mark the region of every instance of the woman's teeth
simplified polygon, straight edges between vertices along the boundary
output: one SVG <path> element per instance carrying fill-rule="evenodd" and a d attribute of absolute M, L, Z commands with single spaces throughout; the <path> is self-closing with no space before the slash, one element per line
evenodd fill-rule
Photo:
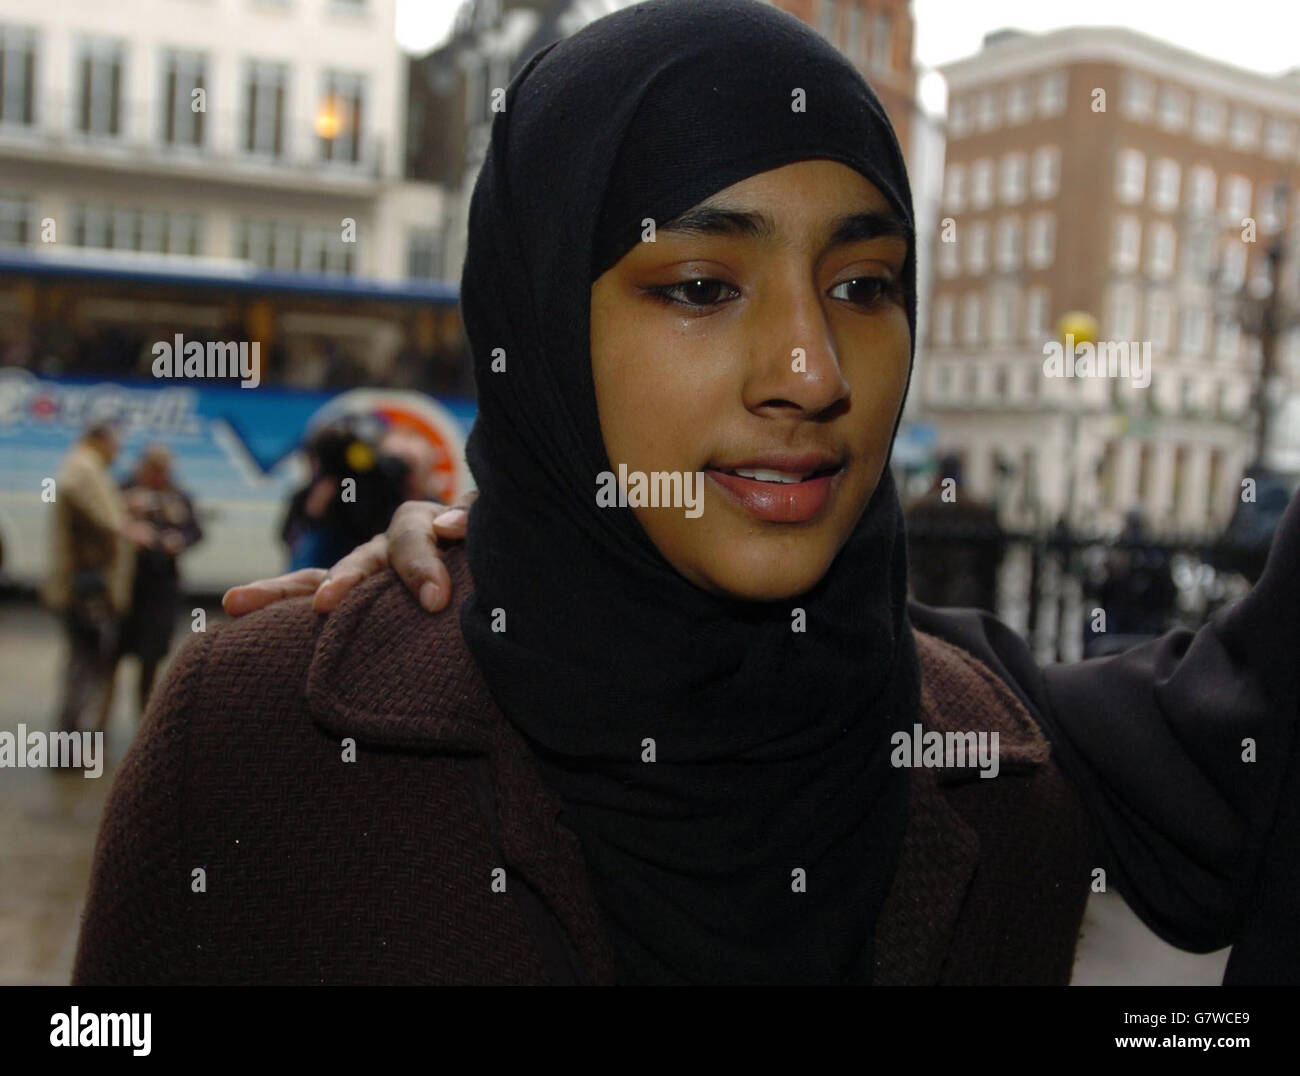
<path fill-rule="evenodd" d="M 800 474 L 792 474 L 768 470 L 745 470 L 739 469 L 734 472 L 738 476 L 759 481 L 788 484 L 796 484 L 801 482 L 808 476 Z"/>

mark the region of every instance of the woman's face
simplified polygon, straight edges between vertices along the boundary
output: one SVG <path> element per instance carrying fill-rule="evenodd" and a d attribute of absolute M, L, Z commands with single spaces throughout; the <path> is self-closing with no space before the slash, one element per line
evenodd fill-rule
<path fill-rule="evenodd" d="M 683 577 L 707 591 L 754 600 L 779 600 L 804 593 L 821 579 L 855 527 L 882 474 L 908 374 L 911 342 L 900 278 L 908 248 L 901 224 L 881 192 L 858 172 L 835 161 L 810 159 L 758 174 L 716 193 L 672 224 L 660 222 L 653 242 L 641 242 L 592 284 L 591 347 L 594 383 L 604 443 L 614 471 L 704 473 L 702 511 L 689 517 L 682 507 L 632 508 L 650 539 Z"/>

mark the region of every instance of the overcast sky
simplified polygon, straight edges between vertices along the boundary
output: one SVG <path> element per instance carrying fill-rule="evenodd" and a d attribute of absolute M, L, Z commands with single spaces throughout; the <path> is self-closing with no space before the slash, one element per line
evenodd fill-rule
<path fill-rule="evenodd" d="M 917 27 L 916 60 L 924 70 L 978 51 L 985 32 L 1006 27 L 1043 31 L 1070 25 L 1122 25 L 1235 65 L 1272 74 L 1300 65 L 1300 5 L 1291 0 L 1020 0 L 912 0 Z M 397 0 L 397 30 L 399 42 L 409 50 L 424 51 L 441 40 L 449 29 L 460 0 Z M 942 84 L 928 78 L 922 82 L 922 103 L 932 111 L 943 108 Z"/>

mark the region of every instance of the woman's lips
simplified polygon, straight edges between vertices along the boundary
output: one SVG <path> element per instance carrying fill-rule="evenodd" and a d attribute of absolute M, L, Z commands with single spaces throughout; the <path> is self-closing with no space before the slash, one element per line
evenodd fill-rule
<path fill-rule="evenodd" d="M 792 523 L 806 522 L 818 514 L 831 496 L 833 482 L 842 472 L 842 466 L 830 471 L 822 472 L 797 482 L 766 481 L 742 476 L 722 470 L 708 469 L 705 473 L 754 518 L 765 522 Z"/>

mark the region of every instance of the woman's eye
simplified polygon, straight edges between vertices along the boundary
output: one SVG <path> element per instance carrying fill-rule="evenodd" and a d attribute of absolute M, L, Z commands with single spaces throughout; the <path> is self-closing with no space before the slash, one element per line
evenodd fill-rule
<path fill-rule="evenodd" d="M 841 283 L 832 288 L 830 294 L 832 298 L 841 299 L 860 305 L 869 306 L 873 305 L 889 294 L 893 286 L 891 281 L 885 278 L 872 276 L 855 278 Z"/>
<path fill-rule="evenodd" d="M 650 289 L 664 301 L 692 307 L 704 307 L 711 306 L 738 293 L 735 289 L 721 280 L 704 278 L 700 278 Z"/>

